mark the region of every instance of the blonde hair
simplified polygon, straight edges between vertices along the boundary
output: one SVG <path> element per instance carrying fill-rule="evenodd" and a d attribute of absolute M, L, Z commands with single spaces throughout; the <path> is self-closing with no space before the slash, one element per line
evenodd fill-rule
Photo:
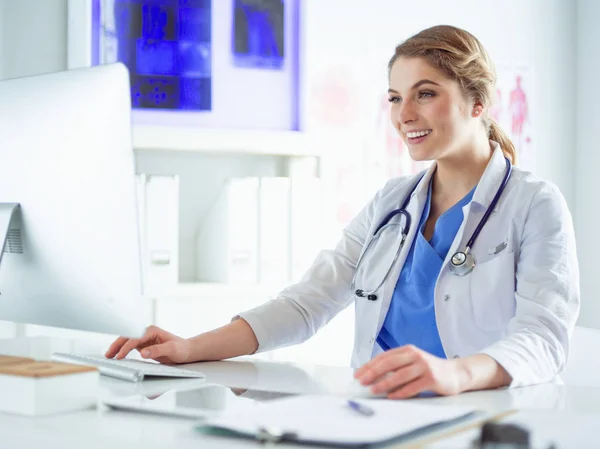
<path fill-rule="evenodd" d="M 445 25 L 441 25 L 426 29 L 409 38 L 395 48 L 395 53 L 389 63 L 388 70 L 390 71 L 395 61 L 400 57 L 420 57 L 439 70 L 449 78 L 457 81 L 460 85 L 467 100 L 479 102 L 488 110 L 492 103 L 495 93 L 496 74 L 493 64 L 486 50 L 476 37 L 466 31 L 456 27 Z M 514 164 L 516 163 L 516 148 L 504 131 L 487 113 L 481 116 L 487 132 L 490 139 L 498 142 L 506 157 Z"/>

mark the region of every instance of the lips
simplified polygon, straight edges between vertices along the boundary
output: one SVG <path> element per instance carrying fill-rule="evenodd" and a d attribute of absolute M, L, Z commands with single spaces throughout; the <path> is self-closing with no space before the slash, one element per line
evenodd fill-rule
<path fill-rule="evenodd" d="M 419 144 L 426 140 L 431 134 L 433 130 L 425 130 L 421 132 L 410 132 L 406 133 L 407 137 L 407 140 L 409 144 L 414 145 Z M 409 137 L 409 135 L 412 135 L 417 137 Z"/>
<path fill-rule="evenodd" d="M 417 138 L 425 136 L 431 133 L 433 131 L 430 129 L 424 129 L 422 130 L 418 130 L 408 131 L 405 133 L 408 139 L 409 138 Z"/>

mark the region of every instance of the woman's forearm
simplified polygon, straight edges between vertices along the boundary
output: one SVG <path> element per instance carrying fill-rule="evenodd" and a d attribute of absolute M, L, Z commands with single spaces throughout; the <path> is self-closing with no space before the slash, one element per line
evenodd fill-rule
<path fill-rule="evenodd" d="M 189 339 L 190 345 L 190 354 L 188 362 L 221 360 L 239 356 L 253 354 L 258 348 L 258 341 L 250 325 L 243 319 L 238 319 L 228 324 L 208 332 L 196 336 Z"/>
<path fill-rule="evenodd" d="M 465 374 L 462 379 L 461 391 L 467 391 L 489 389 L 508 386 L 513 379 L 502 366 L 491 357 L 485 354 L 477 354 L 458 359 L 457 362 Z"/>

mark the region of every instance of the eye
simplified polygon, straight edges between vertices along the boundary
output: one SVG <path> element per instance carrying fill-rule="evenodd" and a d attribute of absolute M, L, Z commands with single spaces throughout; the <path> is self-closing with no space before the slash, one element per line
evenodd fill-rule
<path fill-rule="evenodd" d="M 391 103 L 399 103 L 401 100 L 401 98 L 397 96 L 391 96 L 393 97 L 389 97 L 388 100 Z"/>
<path fill-rule="evenodd" d="M 419 98 L 430 98 L 436 95 L 435 94 L 435 93 L 428 91 L 423 91 L 419 92 Z"/>

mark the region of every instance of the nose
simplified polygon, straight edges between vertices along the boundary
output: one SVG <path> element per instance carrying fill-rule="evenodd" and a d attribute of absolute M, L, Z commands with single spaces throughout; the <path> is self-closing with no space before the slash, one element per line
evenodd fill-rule
<path fill-rule="evenodd" d="M 415 120 L 416 118 L 416 111 L 413 102 L 409 100 L 403 102 L 397 106 L 396 117 L 400 124 L 405 124 Z"/>

